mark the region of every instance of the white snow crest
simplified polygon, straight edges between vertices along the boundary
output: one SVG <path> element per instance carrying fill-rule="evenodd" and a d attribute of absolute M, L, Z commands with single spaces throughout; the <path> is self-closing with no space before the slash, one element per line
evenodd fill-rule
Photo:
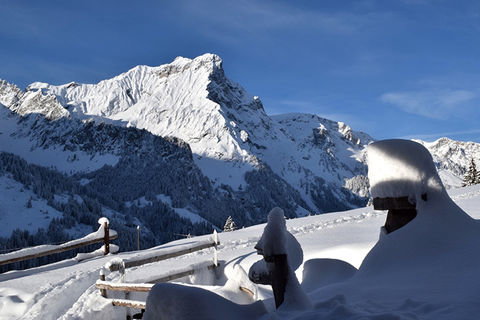
<path fill-rule="evenodd" d="M 98 223 L 102 226 L 106 225 L 104 224 L 109 225 L 109 219 L 105 217 L 101 217 L 100 219 L 99 217 Z"/>
<path fill-rule="evenodd" d="M 284 216 L 284 212 L 281 208 L 275 207 L 270 212 L 268 216 L 268 221 L 261 238 L 257 244 L 256 248 L 257 247 L 262 250 L 264 256 L 270 256 L 287 253 L 286 238 L 287 231 L 286 226 L 286 222 Z"/>

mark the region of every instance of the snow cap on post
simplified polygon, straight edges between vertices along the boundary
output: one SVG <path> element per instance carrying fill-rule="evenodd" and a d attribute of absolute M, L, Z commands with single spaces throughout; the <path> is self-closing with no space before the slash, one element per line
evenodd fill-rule
<path fill-rule="evenodd" d="M 284 211 L 278 207 L 274 207 L 270 212 L 268 216 L 267 224 L 265 228 L 261 238 L 255 247 L 257 249 L 265 256 L 270 256 L 287 253 L 286 242 L 286 233 L 287 235 L 286 223 L 284 215 Z"/>
<path fill-rule="evenodd" d="M 368 174 L 372 198 L 395 198 L 408 197 L 408 201 L 413 204 L 418 203 L 421 199 L 426 200 L 431 193 L 444 191 L 444 187 L 438 174 L 431 155 L 427 149 L 420 144 L 410 140 L 392 139 L 375 142 L 368 146 Z"/>
<path fill-rule="evenodd" d="M 100 219 L 99 217 L 98 223 L 103 226 L 105 224 L 109 225 L 109 219 L 105 217 L 101 217 Z"/>

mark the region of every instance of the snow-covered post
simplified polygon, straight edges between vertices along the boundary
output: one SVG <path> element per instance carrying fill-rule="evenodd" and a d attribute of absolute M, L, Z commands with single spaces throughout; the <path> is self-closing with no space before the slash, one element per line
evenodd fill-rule
<path fill-rule="evenodd" d="M 137 230 L 137 250 L 140 250 L 140 227 L 138 224 L 136 228 Z"/>
<path fill-rule="evenodd" d="M 288 267 L 287 254 L 276 254 L 272 256 L 265 256 L 264 258 L 271 270 L 272 282 L 272 288 L 277 309 L 284 301 L 285 294 L 288 277 Z M 269 264 L 273 264 L 270 267 Z"/>
<path fill-rule="evenodd" d="M 215 267 L 218 267 L 218 251 L 217 246 L 219 242 L 218 238 L 218 234 L 215 229 L 213 233 L 214 249 L 214 255 L 213 259 Z"/>
<path fill-rule="evenodd" d="M 125 271 L 126 267 L 125 265 L 125 261 L 123 260 L 121 260 L 120 264 L 119 262 L 119 267 L 118 271 L 120 274 L 120 276 L 118 280 L 120 283 L 124 283 L 125 281 L 125 276 L 126 278 Z"/>
<path fill-rule="evenodd" d="M 285 301 L 288 298 L 290 304 L 302 308 L 308 308 L 310 305 L 308 298 L 301 289 L 294 272 L 301 264 L 303 260 L 303 252 L 300 245 L 293 235 L 288 232 L 286 228 L 286 223 L 283 210 L 277 207 L 270 211 L 267 224 L 261 237 L 255 247 L 258 254 L 262 255 L 264 259 L 256 262 L 251 267 L 249 271 L 249 277 L 252 282 L 259 284 L 268 284 L 272 286 L 276 307 L 279 308 Z M 287 296 L 287 286 L 290 293 Z"/>
<path fill-rule="evenodd" d="M 103 217 L 98 220 L 98 223 L 103 226 L 104 230 L 104 255 L 106 255 L 110 253 L 110 249 L 109 238 L 110 238 L 109 231 L 109 221 L 107 218 Z"/>
<path fill-rule="evenodd" d="M 99 275 L 100 277 L 99 276 L 100 281 L 105 281 L 105 272 L 104 268 L 101 268 L 100 271 Z M 107 297 L 107 293 L 106 289 L 100 289 L 101 296 L 105 298 Z"/>
<path fill-rule="evenodd" d="M 251 268 L 251 279 L 254 283 L 269 284 L 272 286 L 276 308 L 278 308 L 284 301 L 286 286 L 288 279 L 288 265 L 286 244 L 287 240 L 287 235 L 286 224 L 284 216 L 284 211 L 277 207 L 269 212 L 267 224 L 261 237 L 255 248 L 259 254 L 263 256 L 265 262 L 266 270 L 257 270 L 258 264 L 254 264 Z"/>

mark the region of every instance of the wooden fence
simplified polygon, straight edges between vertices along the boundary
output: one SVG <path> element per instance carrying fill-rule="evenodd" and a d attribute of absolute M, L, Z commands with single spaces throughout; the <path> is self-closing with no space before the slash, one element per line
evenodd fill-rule
<path fill-rule="evenodd" d="M 104 242 L 104 255 L 110 253 L 110 241 L 114 240 L 118 238 L 116 231 L 109 229 L 109 221 L 105 218 L 99 219 L 100 229 L 95 233 L 89 234 L 83 238 L 74 240 L 58 245 L 44 245 L 33 247 L 23 249 L 5 254 L 0 254 L 0 266 L 41 257 L 63 252 L 97 243 Z"/>
<path fill-rule="evenodd" d="M 155 283 L 162 283 L 192 275 L 201 270 L 212 270 L 218 266 L 217 247 L 219 243 L 216 231 L 214 230 L 213 239 L 186 245 L 182 245 L 174 251 L 170 248 L 152 254 L 148 254 L 137 257 L 133 257 L 122 261 L 112 261 L 106 265 L 106 269 L 113 271 L 119 271 L 124 274 L 125 269 L 172 258 L 198 251 L 211 247 L 215 247 L 213 261 L 208 261 L 190 265 L 173 273 L 161 274 L 158 278 L 152 279 L 145 283 L 123 283 L 109 281 L 105 281 L 105 273 L 103 268 L 100 273 L 100 279 L 96 282 L 96 286 L 100 291 L 101 295 L 106 298 L 107 296 L 107 290 L 112 291 L 120 291 L 125 292 L 126 296 L 131 292 L 149 292 Z M 113 306 L 119 306 L 138 309 L 145 309 L 145 302 L 125 299 L 111 299 Z"/>

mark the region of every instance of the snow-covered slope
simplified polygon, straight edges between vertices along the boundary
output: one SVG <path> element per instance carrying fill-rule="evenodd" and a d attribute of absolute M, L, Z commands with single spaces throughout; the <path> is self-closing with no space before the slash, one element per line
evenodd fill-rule
<path fill-rule="evenodd" d="M 48 205 L 46 200 L 39 197 L 30 190 L 26 189 L 24 185 L 16 181 L 7 175 L 3 176 L 0 175 L 0 203 L 3 203 L 0 207 L 0 223 L 2 227 L 0 230 L 0 237 L 9 237 L 15 229 L 26 230 L 34 234 L 40 228 L 46 229 L 53 218 L 60 218 L 62 213 Z"/>
<path fill-rule="evenodd" d="M 43 319 L 108 319 L 125 317 L 125 309 L 114 307 L 101 297 L 94 284 L 98 277 L 99 269 L 113 257 L 101 257 L 78 263 L 71 259 L 54 264 L 25 271 L 18 271 L 1 274 L 2 288 L 0 292 L 0 318 Z M 427 287 L 422 288 L 422 297 L 417 299 L 418 293 L 411 291 L 411 298 L 403 298 L 395 301 L 390 305 L 382 302 L 396 297 L 395 288 L 383 291 L 383 296 L 374 300 L 368 300 L 369 295 L 365 293 L 366 299 L 353 301 L 345 294 L 352 295 L 351 287 L 341 294 L 337 291 L 330 294 L 327 287 L 311 297 L 314 303 L 314 311 L 303 313 L 283 314 L 285 319 L 317 319 L 321 316 L 325 319 L 404 319 L 471 319 L 455 304 L 457 300 L 471 295 L 472 300 L 465 300 L 463 306 L 468 306 L 469 315 L 478 314 L 478 304 L 474 300 L 474 294 L 464 290 L 466 284 L 470 282 L 477 284 L 478 280 L 463 277 L 460 271 L 445 278 L 437 279 L 439 284 L 453 281 L 459 285 L 452 291 L 439 290 L 434 292 Z M 304 252 L 304 262 L 316 258 L 330 258 L 343 260 L 358 268 L 366 255 L 378 240 L 380 227 L 385 221 L 386 216 L 383 212 L 373 211 L 371 207 L 354 210 L 287 220 L 287 229 L 299 240 Z M 220 234 L 219 258 L 225 261 L 227 275 L 235 276 L 234 267 L 239 264 L 246 270 L 262 257 L 257 255 L 254 247 L 262 234 L 265 224 Z M 130 282 L 140 281 L 159 273 L 177 269 L 190 264 L 210 259 L 211 251 L 192 254 L 128 270 L 126 279 Z M 450 191 L 451 198 L 471 216 L 480 219 L 480 186 L 473 186 Z M 146 254 L 185 243 L 204 240 L 210 236 L 202 236 L 178 241 L 140 252 Z M 219 286 L 201 286 L 212 282 L 210 277 L 203 275 L 192 279 L 195 284 L 218 292 Z M 465 248 L 464 257 L 455 261 L 459 267 L 474 254 Z M 364 287 L 370 294 L 387 283 L 368 284 L 372 287 Z M 140 254 L 137 252 L 117 254 L 118 258 L 127 258 Z M 262 287 L 258 294 L 267 299 L 269 294 Z M 295 272 L 300 281 L 302 280 L 302 266 Z M 443 299 L 453 295 L 459 296 L 449 303 Z M 108 278 L 115 281 L 119 276 L 113 272 Z M 409 265 L 415 261 L 410 254 Z M 414 274 L 420 279 L 425 275 Z M 320 282 L 328 278 L 326 274 Z M 379 276 L 385 271 L 379 270 Z M 137 299 L 145 299 L 139 295 Z"/>

